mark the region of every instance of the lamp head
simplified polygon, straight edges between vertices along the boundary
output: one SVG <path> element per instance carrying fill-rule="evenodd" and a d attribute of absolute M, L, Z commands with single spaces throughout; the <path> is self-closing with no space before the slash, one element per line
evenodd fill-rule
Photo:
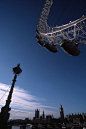
<path fill-rule="evenodd" d="M 18 64 L 16 68 L 15 66 L 13 69 L 14 74 L 15 74 L 19 75 L 22 71 L 21 67 L 20 69 L 20 64 Z"/>

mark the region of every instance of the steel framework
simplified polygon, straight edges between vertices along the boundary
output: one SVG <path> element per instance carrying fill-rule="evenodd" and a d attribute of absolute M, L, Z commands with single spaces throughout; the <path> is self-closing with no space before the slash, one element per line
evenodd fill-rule
<path fill-rule="evenodd" d="M 47 22 L 50 10 L 51 10 L 52 5 L 54 1 L 55 0 L 45 0 L 45 2 L 40 15 L 39 20 L 37 24 L 37 29 L 39 33 L 39 34 L 42 38 L 43 40 L 49 42 L 47 43 L 52 43 L 56 45 L 60 45 L 63 39 L 75 40 L 74 39 L 81 41 L 84 39 L 86 39 L 86 31 L 85 33 L 86 26 L 85 19 L 86 21 L 86 16 L 83 15 L 82 17 L 74 21 L 71 21 L 67 24 L 59 26 L 51 27 L 49 26 Z"/>

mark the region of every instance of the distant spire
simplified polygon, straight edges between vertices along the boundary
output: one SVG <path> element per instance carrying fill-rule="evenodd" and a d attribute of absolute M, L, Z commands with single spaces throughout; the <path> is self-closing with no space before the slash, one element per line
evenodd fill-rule
<path fill-rule="evenodd" d="M 60 104 L 60 108 L 62 108 L 61 102 Z"/>
<path fill-rule="evenodd" d="M 60 116 L 62 121 L 64 121 L 64 113 L 61 103 L 60 105 Z"/>

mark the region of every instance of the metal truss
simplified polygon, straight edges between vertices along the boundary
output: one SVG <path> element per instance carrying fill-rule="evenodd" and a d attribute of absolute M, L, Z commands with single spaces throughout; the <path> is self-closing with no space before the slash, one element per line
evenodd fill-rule
<path fill-rule="evenodd" d="M 86 21 L 86 16 L 83 15 L 82 17 L 74 21 L 71 21 L 67 24 L 59 26 L 54 27 L 50 27 L 47 22 L 49 13 L 51 9 L 52 5 L 54 1 L 55 0 L 45 0 L 45 2 L 40 15 L 39 20 L 37 24 L 39 33 L 42 38 L 43 39 L 48 42 L 50 43 L 52 42 L 54 44 L 59 45 L 63 39 L 65 39 L 74 40 L 74 39 L 78 40 L 82 41 L 80 40 L 86 39 L 86 34 L 85 29 L 86 31 L 86 26 L 85 19 Z"/>

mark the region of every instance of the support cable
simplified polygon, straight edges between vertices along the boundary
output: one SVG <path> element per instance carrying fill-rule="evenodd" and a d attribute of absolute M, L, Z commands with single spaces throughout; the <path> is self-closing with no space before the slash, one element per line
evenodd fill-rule
<path fill-rule="evenodd" d="M 73 19 L 77 8 L 80 1 L 81 0 L 78 0 L 77 5 L 76 3 L 76 7 L 72 16 L 72 20 Z"/>
<path fill-rule="evenodd" d="M 66 23 L 70 15 L 75 7 L 75 4 L 72 9 L 73 10 L 70 10 L 69 14 L 65 20 L 63 24 L 67 24 Z"/>
<path fill-rule="evenodd" d="M 62 3 L 63 5 L 64 0 L 62 0 L 57 11 L 55 16 L 52 18 L 51 23 L 53 22 L 58 13 L 61 8 Z"/>
<path fill-rule="evenodd" d="M 84 2 L 81 12 L 82 15 L 82 13 L 86 7 L 86 0 L 85 3 Z"/>
<path fill-rule="evenodd" d="M 58 0 L 58 1 L 53 10 L 50 14 L 49 18 L 50 20 L 55 11 L 57 6 L 60 2 L 60 0 Z"/>
<path fill-rule="evenodd" d="M 10 90 L 7 90 L 11 87 L 9 87 L 5 92 L 0 99 L 1 102 L 1 100 L 7 92 L 8 91 Z"/>
<path fill-rule="evenodd" d="M 69 3 L 67 3 L 64 8 L 57 21 L 56 22 L 58 23 L 60 21 L 61 17 L 65 11 Z"/>

